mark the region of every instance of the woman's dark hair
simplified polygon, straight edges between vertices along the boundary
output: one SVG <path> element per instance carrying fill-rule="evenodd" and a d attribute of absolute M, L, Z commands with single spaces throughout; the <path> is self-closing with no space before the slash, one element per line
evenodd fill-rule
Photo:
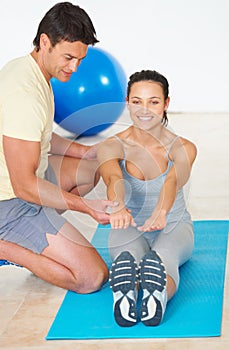
<path fill-rule="evenodd" d="M 162 87 L 164 95 L 165 100 L 168 98 L 169 94 L 169 84 L 166 78 L 155 70 L 143 70 L 135 73 L 130 76 L 127 89 L 127 99 L 129 99 L 129 96 L 132 85 L 137 82 L 144 81 L 151 81 L 159 83 Z M 166 126 L 168 123 L 167 113 L 165 110 L 164 113 L 162 120 L 162 124 Z"/>
<path fill-rule="evenodd" d="M 62 40 L 66 41 L 71 42 L 79 41 L 87 45 L 93 45 L 98 42 L 96 35 L 95 29 L 91 20 L 87 13 L 80 7 L 69 2 L 61 2 L 53 6 L 45 15 L 39 24 L 37 33 L 33 43 L 38 52 L 40 48 L 40 36 L 43 32 L 48 36 L 53 46 Z"/>

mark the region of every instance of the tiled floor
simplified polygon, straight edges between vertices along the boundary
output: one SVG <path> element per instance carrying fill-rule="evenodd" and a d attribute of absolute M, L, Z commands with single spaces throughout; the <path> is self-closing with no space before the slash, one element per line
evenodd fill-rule
<path fill-rule="evenodd" d="M 210 338 L 170 339 L 136 339 L 72 341 L 46 341 L 45 337 L 65 294 L 64 290 L 52 286 L 38 279 L 25 269 L 11 266 L 0 267 L 0 348 L 11 350 L 24 350 L 28 349 L 45 350 L 53 349 L 58 350 L 72 349 L 89 350 L 116 349 L 121 350 L 140 349 L 165 350 L 196 350 L 206 347 L 210 350 L 223 350 L 229 346 L 229 273 L 227 268 L 226 276 L 222 331 L 221 337 Z M 229 114 L 170 114 L 170 125 L 174 131 L 196 142 L 198 149 L 198 155 L 196 163 L 193 169 L 192 177 L 186 189 L 186 196 L 193 219 L 229 219 L 229 135 Z M 90 238 L 96 226 L 93 220 L 84 215 L 80 215 L 69 212 L 65 214 L 71 222 L 84 231 L 87 237 Z M 119 123 L 104 132 L 102 136 L 96 136 L 96 138 L 82 140 L 82 142 L 97 142 L 102 138 L 114 133 L 124 126 Z M 104 185 L 100 182 L 96 194 L 104 192 Z M 124 112 L 121 122 L 128 120 L 127 116 Z M 229 266 L 229 260 L 226 265 Z"/>

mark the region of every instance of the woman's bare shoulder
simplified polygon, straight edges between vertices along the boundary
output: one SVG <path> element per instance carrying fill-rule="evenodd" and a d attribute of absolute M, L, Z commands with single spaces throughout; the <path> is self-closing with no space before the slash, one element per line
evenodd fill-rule
<path fill-rule="evenodd" d="M 122 159 L 123 157 L 123 146 L 118 136 L 114 135 L 100 142 L 97 146 L 97 158 L 99 162 L 104 161 L 102 162 L 112 159 Z"/>
<path fill-rule="evenodd" d="M 170 156 L 174 159 L 184 158 L 182 157 L 184 156 L 188 156 L 189 159 L 192 163 L 195 159 L 197 154 L 197 148 L 195 144 L 191 141 L 186 138 L 179 136 L 175 141 L 173 146 L 171 149 Z"/>

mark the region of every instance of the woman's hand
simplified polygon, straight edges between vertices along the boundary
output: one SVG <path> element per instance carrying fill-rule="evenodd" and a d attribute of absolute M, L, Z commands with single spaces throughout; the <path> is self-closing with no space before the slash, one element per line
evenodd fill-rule
<path fill-rule="evenodd" d="M 152 214 L 145 222 L 143 226 L 139 227 L 138 228 L 139 231 L 149 232 L 152 231 L 161 230 L 165 228 L 167 223 L 166 218 L 166 212 L 163 210 L 154 210 Z"/>
<path fill-rule="evenodd" d="M 124 207 L 124 208 L 121 209 L 110 214 L 110 223 L 112 228 L 115 229 L 125 229 L 130 226 L 132 226 L 136 227 L 136 223 L 135 223 L 130 211 Z"/>

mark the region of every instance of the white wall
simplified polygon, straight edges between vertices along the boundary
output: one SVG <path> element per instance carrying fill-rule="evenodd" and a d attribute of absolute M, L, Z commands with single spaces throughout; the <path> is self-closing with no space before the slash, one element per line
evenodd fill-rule
<path fill-rule="evenodd" d="M 72 0 L 73 3 L 78 4 L 86 10 L 93 20 L 100 41 L 99 46 L 113 54 L 121 63 L 128 76 L 137 70 L 146 69 L 155 69 L 166 75 L 170 83 L 170 92 L 171 100 L 170 111 L 181 112 L 229 112 L 229 106 L 228 90 L 229 73 L 228 65 L 229 61 L 229 0 L 92 0 Z M 1 46 L 0 67 L 10 59 L 27 53 L 32 50 L 32 42 L 40 20 L 47 10 L 58 1 L 48 0 L 0 0 L 0 40 Z"/>

